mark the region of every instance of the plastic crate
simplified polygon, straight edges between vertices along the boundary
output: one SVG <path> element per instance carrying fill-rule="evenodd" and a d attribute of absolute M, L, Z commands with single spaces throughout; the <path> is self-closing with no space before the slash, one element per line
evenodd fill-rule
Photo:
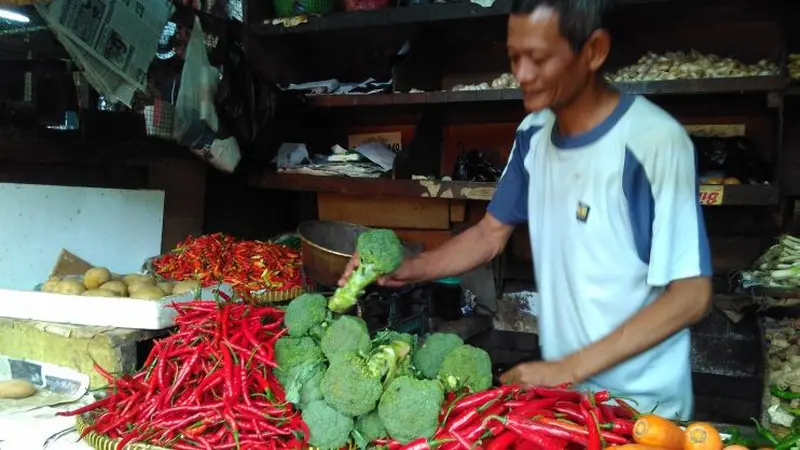
<path fill-rule="evenodd" d="M 402 333 L 406 333 L 420 335 L 424 335 L 428 330 L 428 316 L 426 312 L 421 312 L 409 317 L 403 318 L 393 318 L 388 321 L 387 327 L 388 329 Z"/>

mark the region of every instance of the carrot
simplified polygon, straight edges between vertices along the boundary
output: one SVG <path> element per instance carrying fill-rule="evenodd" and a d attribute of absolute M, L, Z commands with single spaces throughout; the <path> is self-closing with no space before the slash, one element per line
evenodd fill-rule
<path fill-rule="evenodd" d="M 724 447 L 724 450 L 750 450 L 746 447 L 741 445 L 735 444 L 734 445 L 730 445 L 726 447 Z"/>
<path fill-rule="evenodd" d="M 606 450 L 668 450 L 663 448 L 651 446 L 640 444 L 624 444 L 626 445 L 607 447 Z"/>
<path fill-rule="evenodd" d="M 685 435 L 684 450 L 722 450 L 724 446 L 719 433 L 711 424 L 704 422 L 696 422 L 689 425 L 685 431 Z"/>
<path fill-rule="evenodd" d="M 685 437 L 683 430 L 674 423 L 656 415 L 647 414 L 639 417 L 634 424 L 633 436 L 636 443 L 648 446 L 679 450 L 683 449 Z"/>

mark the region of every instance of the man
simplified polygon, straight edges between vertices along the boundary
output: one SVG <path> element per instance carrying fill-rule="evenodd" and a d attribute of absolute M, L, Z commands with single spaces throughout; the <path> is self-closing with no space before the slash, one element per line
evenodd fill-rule
<path fill-rule="evenodd" d="M 693 411 L 689 326 L 702 318 L 711 305 L 710 261 L 709 248 L 698 197 L 694 149 L 684 128 L 668 114 L 644 98 L 619 93 L 605 83 L 600 73 L 612 43 L 606 27 L 608 0 L 515 0 L 509 19 L 507 45 L 513 73 L 519 82 L 529 114 L 518 128 L 510 159 L 483 220 L 438 248 L 405 261 L 397 271 L 379 282 L 386 286 L 394 286 L 461 274 L 491 260 L 502 251 L 515 226 L 527 221 L 541 302 L 536 312 L 544 361 L 521 364 L 502 375 L 502 381 L 530 385 L 556 385 L 567 381 L 635 398 L 644 411 L 658 405 L 657 413 L 688 419 Z"/>

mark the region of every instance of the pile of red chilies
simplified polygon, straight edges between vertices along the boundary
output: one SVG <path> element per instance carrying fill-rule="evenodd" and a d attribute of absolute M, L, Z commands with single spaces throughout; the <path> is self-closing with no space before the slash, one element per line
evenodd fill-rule
<path fill-rule="evenodd" d="M 174 281 L 197 280 L 206 287 L 222 282 L 230 283 L 237 293 L 244 294 L 265 289 L 271 291 L 283 291 L 303 286 L 301 253 L 286 246 L 270 242 L 254 241 L 237 241 L 231 236 L 219 233 L 200 236 L 196 238 L 189 237 L 172 251 L 154 259 L 153 266 L 156 273 L 163 278 Z"/>
<path fill-rule="evenodd" d="M 632 443 L 633 423 L 639 414 L 630 404 L 619 398 L 614 398 L 606 391 L 594 393 L 584 393 L 570 389 L 566 386 L 555 388 L 538 387 L 527 389 L 507 385 L 461 397 L 451 395 L 443 407 L 441 421 L 442 425 L 432 439 L 419 439 L 405 445 L 390 441 L 378 441 L 373 443 L 389 450 L 427 450 L 431 449 L 448 450 L 500 450 L 504 449 L 527 450 L 563 450 L 569 445 L 578 445 L 591 450 L 600 450 L 606 445 L 622 445 Z"/>
<path fill-rule="evenodd" d="M 177 450 L 273 449 L 306 447 L 308 430 L 297 411 L 285 400 L 284 391 L 273 375 L 274 361 L 274 343 L 285 331 L 282 324 L 283 312 L 275 308 L 233 303 L 216 304 L 212 300 L 175 304 L 177 331 L 169 337 L 156 341 L 142 370 L 134 375 L 112 376 L 100 367 L 94 366 L 108 381 L 107 397 L 85 407 L 63 414 L 68 416 L 93 412 L 88 418 L 89 425 L 83 432 L 82 438 L 91 431 L 113 438 L 121 438 L 117 450 L 132 442 L 141 442 Z"/>

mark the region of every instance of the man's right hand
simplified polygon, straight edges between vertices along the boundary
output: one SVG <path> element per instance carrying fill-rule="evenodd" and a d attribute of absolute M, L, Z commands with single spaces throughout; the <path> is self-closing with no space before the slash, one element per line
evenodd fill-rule
<path fill-rule="evenodd" d="M 393 273 L 378 278 L 375 283 L 381 286 L 390 287 L 400 287 L 407 284 L 408 280 L 403 279 L 403 274 L 407 272 L 409 260 L 408 259 L 404 259 L 399 268 Z M 343 286 L 353 271 L 359 264 L 359 258 L 358 253 L 354 253 L 347 265 L 342 275 L 338 281 L 338 286 Z"/>

